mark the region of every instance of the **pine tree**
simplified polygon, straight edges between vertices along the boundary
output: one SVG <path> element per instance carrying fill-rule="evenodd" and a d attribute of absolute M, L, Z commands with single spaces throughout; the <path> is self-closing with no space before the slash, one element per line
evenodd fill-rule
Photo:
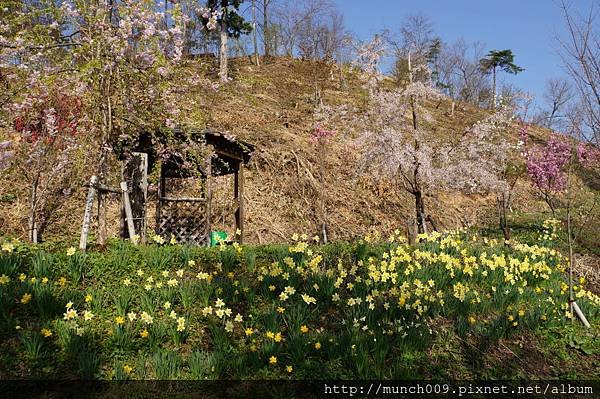
<path fill-rule="evenodd" d="M 480 60 L 480 66 L 483 71 L 487 73 L 492 73 L 493 79 L 492 108 L 496 108 L 496 71 L 498 67 L 505 72 L 513 74 L 516 74 L 523 71 L 524 69 L 514 64 L 514 56 L 511 49 L 505 50 L 491 50 L 486 57 Z"/>
<path fill-rule="evenodd" d="M 228 79 L 228 68 L 227 64 L 228 54 L 228 37 L 239 38 L 241 34 L 249 34 L 252 30 L 252 25 L 244 20 L 244 19 L 239 13 L 239 8 L 243 0 L 208 0 L 207 7 L 213 10 L 219 10 L 221 14 L 218 19 L 218 23 L 220 35 L 220 44 L 219 59 L 220 63 L 219 74 L 221 81 L 226 82 Z"/>

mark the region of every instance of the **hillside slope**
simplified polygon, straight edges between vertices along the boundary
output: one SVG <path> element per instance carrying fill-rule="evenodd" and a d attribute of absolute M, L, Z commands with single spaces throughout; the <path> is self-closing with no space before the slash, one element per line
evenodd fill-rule
<path fill-rule="evenodd" d="M 339 69 L 327 64 L 289 59 L 279 59 L 257 68 L 244 60 L 234 62 L 233 81 L 205 101 L 211 118 L 204 122 L 211 127 L 228 131 L 243 139 L 256 144 L 257 150 L 246 176 L 247 228 L 249 242 L 260 243 L 283 240 L 295 232 L 318 233 L 320 207 L 318 197 L 320 190 L 317 151 L 308 141 L 314 124 L 315 91 L 319 92 L 324 103 L 334 105 L 345 104 L 359 108 L 366 96 L 353 74 L 346 70 L 342 79 Z M 325 165 L 325 183 L 322 191 L 325 199 L 331 237 L 335 239 L 348 239 L 364 233 L 371 227 L 387 230 L 397 228 L 406 229 L 413 219 L 413 198 L 391 186 L 375 185 L 368 176 L 357 176 L 356 171 L 359 155 L 343 126 L 336 126 L 337 137 L 331 142 Z M 452 193 L 426 198 L 426 206 L 439 228 L 452 228 L 493 221 L 495 217 L 495 208 L 490 198 L 468 197 Z M 486 112 L 463 103 L 457 106 L 454 115 L 450 117 L 450 101 L 432 106 L 432 112 L 440 123 L 436 127 L 441 134 L 459 134 L 469 125 L 485 116 Z M 531 200 L 527 185 L 518 188 Z M 534 128 L 535 134 L 545 134 Z M 199 123 L 191 118 L 190 123 Z"/>
<path fill-rule="evenodd" d="M 246 243 L 282 242 L 296 232 L 318 234 L 321 210 L 320 193 L 324 196 L 330 239 L 352 239 L 374 227 L 386 231 L 398 228 L 406 231 L 413 222 L 413 198 L 390 185 L 375 184 L 371 178 L 355 174 L 359 156 L 344 126 L 335 126 L 337 135 L 330 145 L 324 169 L 325 184 L 321 188 L 316 149 L 308 142 L 314 123 L 313 113 L 317 91 L 324 103 L 334 105 L 345 104 L 360 108 L 367 96 L 353 72 L 329 64 L 286 58 L 277 58 L 257 68 L 246 59 L 231 60 L 232 81 L 213 93 L 201 93 L 190 99 L 203 105 L 199 109 L 185 116 L 185 124 L 231 132 L 238 137 L 255 144 L 256 150 L 246 173 L 245 197 L 246 205 Z M 454 192 L 425 197 L 427 210 L 439 229 L 496 223 L 496 209 L 493 197 L 464 196 Z M 0 199 L 0 232 L 25 237 L 27 222 L 27 188 L 17 179 L 0 182 L 3 195 Z M 75 181 L 66 205 L 55 211 L 53 224 L 46 233 L 46 238 L 77 237 L 81 221 L 86 190 L 83 186 L 89 175 L 82 166 L 82 181 Z M 430 107 L 438 123 L 435 128 L 442 134 L 459 134 L 466 127 L 485 116 L 486 111 L 460 103 L 451 117 L 449 100 Z M 229 206 L 233 183 L 226 177 L 218 179 L 215 196 L 213 228 L 232 231 L 232 216 L 225 219 L 218 215 Z M 527 213 L 545 211 L 544 204 L 536 199 L 530 185 L 523 180 L 517 186 L 514 209 Z M 113 198 L 109 220 L 117 222 L 119 213 L 118 198 Z M 114 162 L 112 185 L 118 183 L 120 167 Z M 548 134 L 543 129 L 534 128 L 530 131 L 541 138 Z M 110 222 L 111 234 L 117 235 L 119 224 Z M 155 200 L 156 184 L 150 186 L 150 201 Z M 188 68 L 203 68 L 195 61 L 189 61 Z M 153 227 L 153 209 L 150 209 L 149 227 Z"/>

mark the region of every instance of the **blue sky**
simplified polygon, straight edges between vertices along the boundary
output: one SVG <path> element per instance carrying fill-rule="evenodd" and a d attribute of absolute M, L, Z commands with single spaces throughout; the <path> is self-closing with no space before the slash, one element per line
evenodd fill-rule
<path fill-rule="evenodd" d="M 397 30 L 403 19 L 408 14 L 421 13 L 429 17 L 433 24 L 436 34 L 446 42 L 452 42 L 462 37 L 469 43 L 479 41 L 486 43 L 486 50 L 497 49 L 512 49 L 515 56 L 515 63 L 526 70 L 517 76 L 503 74 L 502 79 L 514 84 L 537 97 L 541 96 L 544 90 L 545 81 L 549 78 L 564 76 L 560 57 L 556 54 L 557 45 L 555 36 L 566 34 L 559 0 L 411 0 L 335 0 L 339 8 L 343 12 L 347 28 L 362 39 L 367 39 L 384 28 Z M 588 10 L 593 0 L 572 0 L 574 9 L 584 11 Z"/>

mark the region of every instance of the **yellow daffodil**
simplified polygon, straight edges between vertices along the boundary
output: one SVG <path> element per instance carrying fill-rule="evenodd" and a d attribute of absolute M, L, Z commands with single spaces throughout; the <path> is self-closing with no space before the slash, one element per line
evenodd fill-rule
<path fill-rule="evenodd" d="M 306 294 L 302 294 L 301 296 L 303 300 L 306 304 L 316 304 L 316 300 L 315 298 L 310 296 Z"/>
<path fill-rule="evenodd" d="M 178 281 L 175 279 L 171 279 L 167 281 L 167 285 L 170 287 L 174 287 L 178 285 Z"/>
<path fill-rule="evenodd" d="M 185 325 L 186 323 L 184 318 L 183 317 L 179 317 L 177 320 L 177 331 L 180 332 L 184 331 L 185 329 Z"/>
<path fill-rule="evenodd" d="M 66 312 L 63 314 L 63 318 L 66 320 L 71 320 L 77 317 L 77 312 L 72 308 L 68 308 Z"/>
<path fill-rule="evenodd" d="M 140 316 L 141 320 L 147 324 L 152 324 L 153 322 L 153 317 L 148 314 L 147 312 L 143 311 Z"/>
<path fill-rule="evenodd" d="M 13 244 L 9 242 L 6 242 L 2 244 L 2 251 L 5 252 L 12 252 L 14 249 L 14 244 Z"/>
<path fill-rule="evenodd" d="M 26 293 L 21 297 L 20 301 L 22 304 L 26 304 L 29 303 L 32 298 L 32 295 L 30 293 Z"/>

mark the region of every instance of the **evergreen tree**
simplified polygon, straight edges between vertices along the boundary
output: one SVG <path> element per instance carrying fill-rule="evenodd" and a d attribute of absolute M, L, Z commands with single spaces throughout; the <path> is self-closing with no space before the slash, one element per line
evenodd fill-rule
<path fill-rule="evenodd" d="M 228 80 L 228 68 L 227 64 L 228 52 L 228 37 L 238 38 L 243 34 L 249 34 L 252 30 L 252 25 L 246 21 L 239 13 L 239 8 L 243 0 L 207 0 L 207 7 L 213 10 L 217 10 L 221 13 L 218 19 L 218 23 L 220 35 L 220 44 L 219 59 L 220 63 L 219 76 L 224 83 Z"/>
<path fill-rule="evenodd" d="M 487 73 L 492 73 L 493 79 L 492 108 L 495 108 L 496 104 L 496 71 L 498 67 L 505 72 L 513 74 L 516 74 L 523 71 L 524 69 L 514 64 L 514 56 L 511 49 L 505 50 L 491 50 L 486 57 L 480 60 L 480 66 L 483 71 Z"/>

